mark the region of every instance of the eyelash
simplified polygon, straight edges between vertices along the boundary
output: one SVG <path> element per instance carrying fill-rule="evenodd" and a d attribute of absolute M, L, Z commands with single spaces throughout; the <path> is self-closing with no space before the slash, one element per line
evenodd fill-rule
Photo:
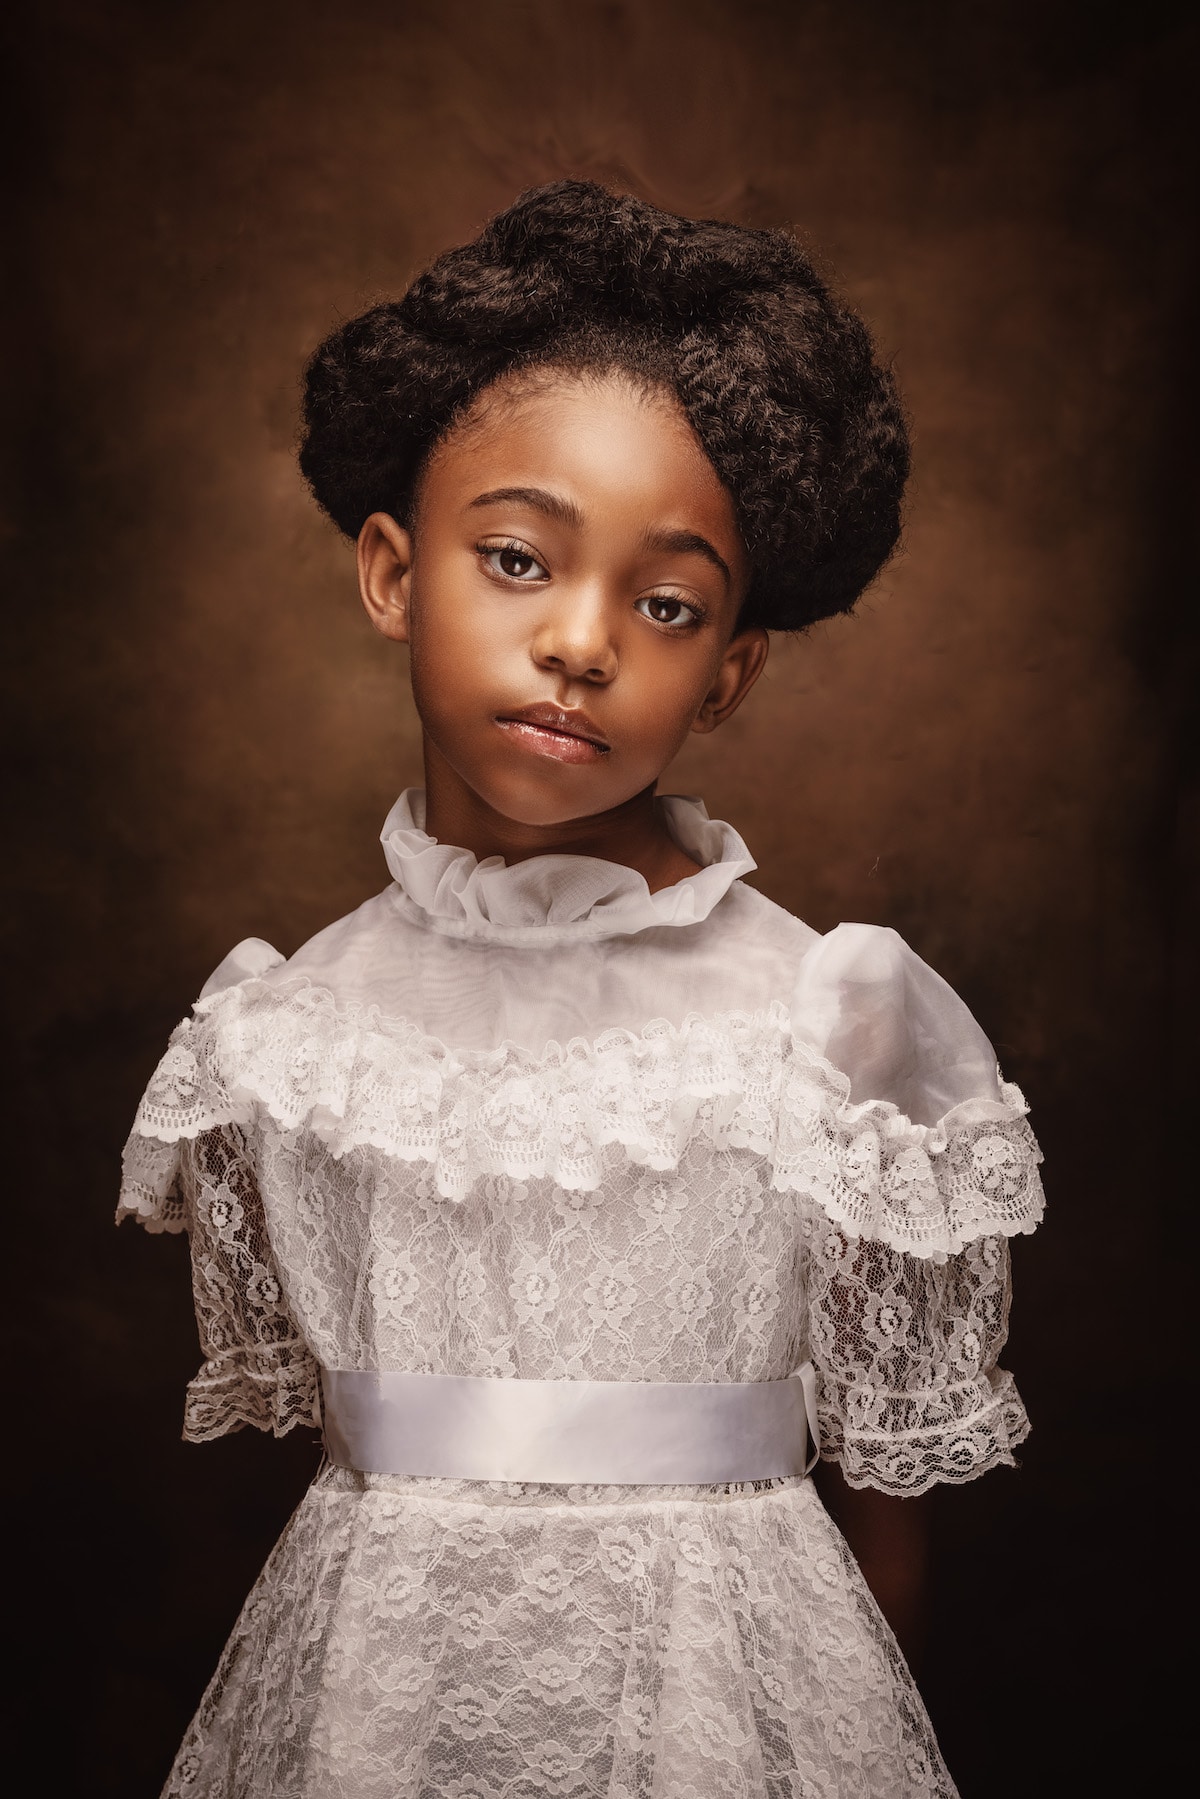
<path fill-rule="evenodd" d="M 487 564 L 489 558 L 507 553 L 526 559 L 545 572 L 545 566 L 526 544 L 514 539 L 507 539 L 501 542 L 481 542 L 476 546 L 477 552 Z M 490 572 L 502 579 L 522 585 L 535 584 L 527 577 L 510 576 L 501 569 L 493 568 Z"/>
<path fill-rule="evenodd" d="M 696 628 L 704 621 L 704 612 L 691 600 L 686 600 L 677 594 L 658 592 L 640 596 L 636 604 L 638 608 L 645 602 L 656 601 L 679 604 L 691 617 L 681 622 L 670 622 L 650 619 L 649 622 L 656 624 L 662 629 L 675 634 L 683 634 Z"/>
<path fill-rule="evenodd" d="M 481 542 L 476 545 L 476 552 L 489 568 L 489 573 L 495 578 L 518 585 L 539 585 L 542 578 L 548 578 L 549 572 L 527 545 L 516 539 L 506 539 L 501 542 Z M 705 621 L 705 610 L 694 601 L 673 593 L 657 592 L 640 596 L 637 605 L 656 600 L 678 604 L 691 616 L 686 622 L 676 623 L 654 620 L 648 621 L 671 633 L 680 634 L 693 630 Z M 506 553 L 512 554 L 528 561 L 544 571 L 544 577 L 514 576 L 490 566 L 489 559 Z"/>

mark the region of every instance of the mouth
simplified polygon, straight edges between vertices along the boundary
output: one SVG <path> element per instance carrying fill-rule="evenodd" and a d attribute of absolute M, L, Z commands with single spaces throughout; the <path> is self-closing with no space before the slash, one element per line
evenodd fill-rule
<path fill-rule="evenodd" d="M 535 754 L 566 762 L 580 763 L 598 760 L 609 753 L 610 746 L 588 715 L 581 710 L 560 708 L 549 704 L 540 703 L 496 714 L 495 722 L 513 741 Z"/>

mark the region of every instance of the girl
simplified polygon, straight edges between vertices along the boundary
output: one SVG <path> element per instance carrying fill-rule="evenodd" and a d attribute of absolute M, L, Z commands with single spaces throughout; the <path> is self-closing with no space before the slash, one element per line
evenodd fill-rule
<path fill-rule="evenodd" d="M 690 732 L 716 731 L 762 673 L 769 633 L 847 610 L 892 550 L 908 459 L 902 414 L 860 322 L 833 299 L 790 237 L 677 218 L 589 184 L 565 182 L 530 193 L 408 290 L 333 334 L 309 367 L 302 467 L 320 504 L 357 544 L 362 601 L 378 631 L 409 646 L 427 787 L 401 796 L 382 830 L 391 886 L 288 959 L 251 939 L 219 966 L 151 1081 L 129 1143 L 122 1211 L 190 1235 L 204 1364 L 188 1391 L 186 1436 L 320 1423 L 327 1457 L 248 1600 L 167 1783 L 170 1794 L 472 1799 L 527 1796 L 946 1795 L 954 1790 L 897 1643 L 809 1478 L 819 1450 L 850 1485 L 906 1497 L 1009 1461 L 1028 1424 L 1010 1379 L 996 1367 L 1008 1312 L 1007 1237 L 1033 1227 L 1042 1202 L 1024 1106 L 962 1002 L 889 929 L 845 924 L 823 938 L 740 881 L 754 865 L 738 835 L 692 800 L 655 797 L 656 780 Z"/>

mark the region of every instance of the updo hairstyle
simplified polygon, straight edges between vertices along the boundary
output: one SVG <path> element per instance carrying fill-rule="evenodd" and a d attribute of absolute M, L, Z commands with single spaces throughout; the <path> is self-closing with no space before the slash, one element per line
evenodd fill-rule
<path fill-rule="evenodd" d="M 909 453 L 904 417 L 891 376 L 875 361 L 866 327 L 829 289 L 788 234 L 679 217 L 587 181 L 561 181 L 529 191 L 489 223 L 472 243 L 443 254 L 394 302 L 378 305 L 334 331 L 314 353 L 306 373 L 301 468 L 319 504 L 351 539 L 374 510 L 410 523 L 419 479 L 429 453 L 486 388 L 509 373 L 548 366 L 572 373 L 618 369 L 675 395 L 734 504 L 753 572 L 740 624 L 792 631 L 850 609 L 896 545 Z"/>

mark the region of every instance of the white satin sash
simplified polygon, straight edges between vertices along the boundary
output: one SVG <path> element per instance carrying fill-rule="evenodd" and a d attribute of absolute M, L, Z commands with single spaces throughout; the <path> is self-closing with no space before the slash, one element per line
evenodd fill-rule
<path fill-rule="evenodd" d="M 681 1383 L 527 1379 L 321 1369 L 326 1454 L 334 1464 L 363 1472 L 507 1482 L 604 1485 L 723 1484 L 810 1473 L 819 1453 L 814 1370 L 807 1362 L 786 1379 L 744 1383 Z"/>

